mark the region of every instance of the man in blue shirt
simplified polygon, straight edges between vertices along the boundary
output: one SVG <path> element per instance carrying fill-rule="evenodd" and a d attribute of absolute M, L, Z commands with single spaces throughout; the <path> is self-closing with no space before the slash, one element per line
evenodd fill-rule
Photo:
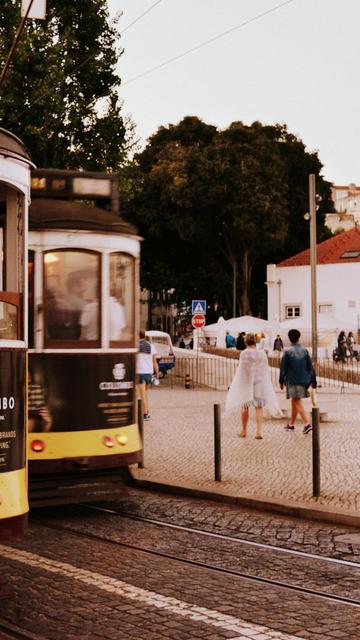
<path fill-rule="evenodd" d="M 232 335 L 231 336 L 227 330 L 225 339 L 226 347 L 228 348 L 232 348 L 236 346 L 235 338 Z"/>
<path fill-rule="evenodd" d="M 286 384 L 286 397 L 291 400 L 291 417 L 290 422 L 284 429 L 292 432 L 295 428 L 295 423 L 298 413 L 301 417 L 304 424 L 303 433 L 309 433 L 312 429 L 309 419 L 302 402 L 302 398 L 310 396 L 308 390 L 310 386 L 316 387 L 316 382 L 315 373 L 309 353 L 307 349 L 298 343 L 301 335 L 297 329 L 291 329 L 288 334 L 291 346 L 285 350 L 280 365 L 280 373 L 279 382 L 281 390 Z"/>

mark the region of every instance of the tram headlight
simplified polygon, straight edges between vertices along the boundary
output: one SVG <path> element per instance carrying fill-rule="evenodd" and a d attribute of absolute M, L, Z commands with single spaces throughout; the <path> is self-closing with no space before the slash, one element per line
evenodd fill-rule
<path fill-rule="evenodd" d="M 106 447 L 110 448 L 114 447 L 116 443 L 115 443 L 114 439 L 109 436 L 104 436 L 103 439 L 103 443 Z"/>
<path fill-rule="evenodd" d="M 45 447 L 45 443 L 43 441 L 36 439 L 38 440 L 33 440 L 31 443 L 31 449 L 35 452 L 40 452 L 44 451 Z"/>
<path fill-rule="evenodd" d="M 122 446 L 125 446 L 128 442 L 128 436 L 124 435 L 117 435 L 116 438 L 117 442 Z"/>

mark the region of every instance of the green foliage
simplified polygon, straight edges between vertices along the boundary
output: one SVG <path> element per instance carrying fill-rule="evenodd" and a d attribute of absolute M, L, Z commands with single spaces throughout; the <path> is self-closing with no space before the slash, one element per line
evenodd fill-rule
<path fill-rule="evenodd" d="M 91 170 L 117 169 L 124 160 L 131 137 L 131 130 L 121 115 L 121 105 L 116 92 L 121 82 L 115 71 L 115 65 L 122 51 L 117 48 L 118 33 L 115 26 L 109 26 L 106 0 L 47 0 L 47 16 L 45 21 L 28 20 L 0 96 L 0 124 L 20 137 L 26 145 L 34 162 L 41 167 L 80 168 Z M 3 0 L 0 12 L 0 65 L 4 64 L 20 20 L 20 0 Z"/>
<path fill-rule="evenodd" d="M 308 173 L 320 174 L 321 164 L 316 153 L 309 154 L 301 140 L 289 133 L 284 125 L 264 126 L 257 122 L 250 126 L 235 122 L 222 132 L 194 117 L 186 117 L 179 124 L 161 128 L 150 139 L 146 148 L 122 174 L 123 211 L 139 228 L 145 239 L 143 246 L 142 285 L 154 291 L 173 288 L 178 302 L 202 296 L 215 304 L 223 315 L 232 315 L 232 292 L 235 279 L 238 305 L 235 313 L 264 312 L 264 287 L 266 263 L 276 261 L 308 246 L 309 230 L 303 217 L 308 208 Z M 331 212 L 330 185 L 318 177 L 318 192 L 322 197 L 319 210 L 319 231 L 323 228 L 322 210 Z"/>

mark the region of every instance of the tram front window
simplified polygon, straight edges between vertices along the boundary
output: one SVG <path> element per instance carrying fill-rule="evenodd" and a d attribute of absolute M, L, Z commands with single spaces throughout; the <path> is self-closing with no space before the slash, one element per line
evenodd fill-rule
<path fill-rule="evenodd" d="M 100 343 L 100 303 L 99 299 L 100 279 L 100 255 L 93 252 L 85 251 L 61 250 L 44 253 L 45 301 L 44 311 L 45 313 L 46 343 L 75 343 L 78 347 L 83 341 L 85 347 L 89 343 Z"/>
<path fill-rule="evenodd" d="M 108 325 L 110 344 L 121 342 L 133 343 L 134 339 L 134 260 L 130 255 L 119 253 L 112 253 L 110 257 L 110 285 L 109 287 L 110 295 L 108 303 Z"/>

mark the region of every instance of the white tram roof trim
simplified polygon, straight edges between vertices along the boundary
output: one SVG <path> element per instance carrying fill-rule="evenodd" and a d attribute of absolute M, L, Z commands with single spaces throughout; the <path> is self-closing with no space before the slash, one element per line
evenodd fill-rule
<path fill-rule="evenodd" d="M 128 236 L 119 234 L 103 233 L 96 232 L 72 231 L 67 232 L 59 230 L 41 231 L 33 230 L 29 232 L 29 248 L 41 251 L 57 251 L 63 249 L 83 249 L 106 252 L 121 251 L 129 254 L 136 258 L 140 256 L 140 244 L 138 236 Z"/>
<path fill-rule="evenodd" d="M 21 192 L 30 200 L 30 169 L 35 166 L 31 161 L 23 144 L 16 136 L 4 129 L 0 128 L 0 181 L 5 184 Z"/>

